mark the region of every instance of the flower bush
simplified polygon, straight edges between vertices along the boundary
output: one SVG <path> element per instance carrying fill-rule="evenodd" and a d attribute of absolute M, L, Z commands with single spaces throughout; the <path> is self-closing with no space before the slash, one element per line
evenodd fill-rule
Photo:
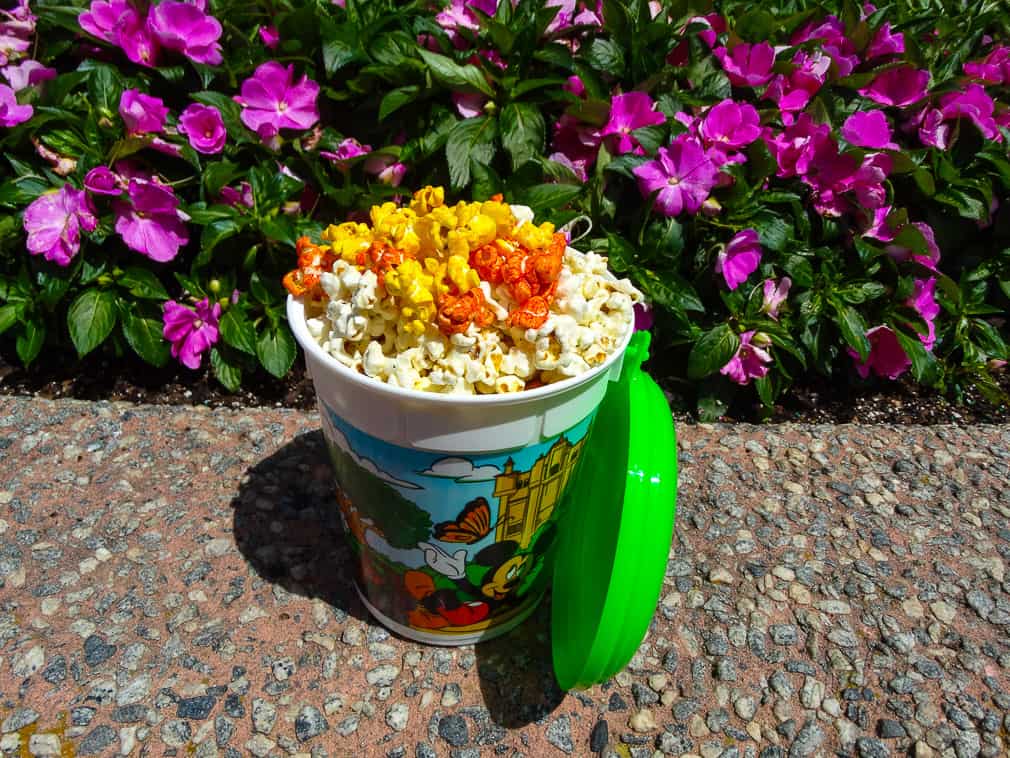
<path fill-rule="evenodd" d="M 575 246 L 603 252 L 650 297 L 656 346 L 707 417 L 718 415 L 741 389 L 770 408 L 795 379 L 817 374 L 835 381 L 892 381 L 909 373 L 917 381 L 956 394 L 973 385 L 993 400 L 1006 401 L 993 374 L 1005 364 L 1010 276 L 1010 21 L 997 1 L 930 0 L 877 8 L 850 0 L 751 2 L 688 0 L 461 0 L 401 3 L 391 0 L 235 2 L 231 0 L 98 0 L 74 5 L 20 0 L 0 14 L 0 133 L 4 154 L 0 188 L 0 330 L 26 365 L 46 351 L 132 351 L 156 366 L 173 359 L 192 369 L 209 369 L 230 390 L 260 368 L 282 378 L 295 362 L 296 347 L 285 322 L 281 277 L 295 265 L 295 241 L 344 220 L 358 220 L 368 207 L 432 184 L 446 184 L 461 200 L 502 193 L 568 230 Z"/>

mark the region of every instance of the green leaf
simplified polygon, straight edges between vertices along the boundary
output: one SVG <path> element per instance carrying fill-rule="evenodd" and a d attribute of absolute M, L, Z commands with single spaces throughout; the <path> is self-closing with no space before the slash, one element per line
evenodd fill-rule
<path fill-rule="evenodd" d="M 210 361 L 213 373 L 216 379 L 230 392 L 235 392 L 240 388 L 242 375 L 241 366 L 236 362 L 229 360 L 229 357 L 225 356 L 223 351 L 216 347 L 211 348 Z"/>
<path fill-rule="evenodd" d="M 912 362 L 912 373 L 917 381 L 926 385 L 931 385 L 935 383 L 938 373 L 936 360 L 933 354 L 925 349 L 921 341 L 917 335 L 911 336 L 905 333 L 902 329 L 892 325 L 893 330 L 901 347 Z"/>
<path fill-rule="evenodd" d="M 771 38 L 778 29 L 778 20 L 767 11 L 756 9 L 741 14 L 734 25 L 734 30 L 743 40 L 753 43 L 764 42 Z"/>
<path fill-rule="evenodd" d="M 519 191 L 516 196 L 518 203 L 527 205 L 536 212 L 557 210 L 568 204 L 582 193 L 584 187 L 580 185 L 560 184 L 540 184 L 527 187 Z"/>
<path fill-rule="evenodd" d="M 220 219 L 207 224 L 203 229 L 201 235 L 201 258 L 206 257 L 209 261 L 209 256 L 218 245 L 223 241 L 236 235 L 241 229 L 238 223 L 230 219 Z"/>
<path fill-rule="evenodd" d="M 118 284 L 131 294 L 138 298 L 164 301 L 169 299 L 169 294 L 157 276 L 150 270 L 135 266 L 127 268 L 118 280 Z"/>
<path fill-rule="evenodd" d="M 320 24 L 320 33 L 322 41 L 322 51 L 324 67 L 327 75 L 332 76 L 342 68 L 355 60 L 358 56 L 357 44 L 359 32 L 353 24 L 337 24 L 331 19 L 321 13 L 317 18 Z"/>
<path fill-rule="evenodd" d="M 284 298 L 284 292 L 280 284 L 272 279 L 265 279 L 257 272 L 250 277 L 250 292 L 257 301 L 264 305 L 269 305 L 279 301 Z"/>
<path fill-rule="evenodd" d="M 216 197 L 224 187 L 241 173 L 241 167 L 237 164 L 226 160 L 222 160 L 211 163 L 204 168 L 204 175 L 203 179 L 207 194 L 211 198 Z"/>
<path fill-rule="evenodd" d="M 608 232 L 607 237 L 607 253 L 609 268 L 616 273 L 622 273 L 629 270 L 638 256 L 637 250 L 629 242 L 619 235 L 612 232 Z"/>
<path fill-rule="evenodd" d="M 694 288 L 684 279 L 679 275 L 671 271 L 656 272 L 648 269 L 638 270 L 636 278 L 641 288 L 651 301 L 671 311 L 691 311 L 702 313 L 706 310 Z"/>
<path fill-rule="evenodd" d="M 450 174 L 451 183 L 456 188 L 463 188 L 470 182 L 471 170 L 471 161 L 487 164 L 491 162 L 495 153 L 494 141 L 497 130 L 497 121 L 493 118 L 485 116 L 463 120 L 457 123 L 449 133 L 445 148 Z"/>
<path fill-rule="evenodd" d="M 783 252 L 790 243 L 792 236 L 792 225 L 786 222 L 776 214 L 766 211 L 761 211 L 753 217 L 752 226 L 758 233 L 762 246 L 777 252 Z"/>
<path fill-rule="evenodd" d="M 135 313 L 132 308 L 126 308 L 122 314 L 122 328 L 124 337 L 132 349 L 146 362 L 157 367 L 164 366 L 170 355 L 170 347 L 163 335 L 163 321 L 159 319 Z"/>
<path fill-rule="evenodd" d="M 41 351 L 45 340 L 46 332 L 45 322 L 40 319 L 33 319 L 26 322 L 16 340 L 16 351 L 24 366 L 28 366 L 35 360 Z"/>
<path fill-rule="evenodd" d="M 119 103 L 123 89 L 123 82 L 117 69 L 113 66 L 89 60 L 90 74 L 88 81 L 89 101 L 98 108 L 102 115 L 110 117 L 117 113 Z"/>
<path fill-rule="evenodd" d="M 845 342 L 859 354 L 861 361 L 865 362 L 868 358 L 870 350 L 870 343 L 866 336 L 867 326 L 862 316 L 853 308 L 835 303 L 837 317 L 836 322 Z"/>
<path fill-rule="evenodd" d="M 468 64 L 461 66 L 448 57 L 429 51 L 424 48 L 418 47 L 418 52 L 428 67 L 434 79 L 444 86 L 453 90 L 461 89 L 479 92 L 489 97 L 493 97 L 494 91 L 481 70 L 474 65 Z"/>
<path fill-rule="evenodd" d="M 77 297 L 68 310 L 68 326 L 71 338 L 80 357 L 85 356 L 101 344 L 111 333 L 117 319 L 115 297 L 110 290 L 94 288 L 89 288 Z"/>
<path fill-rule="evenodd" d="M 618 77 L 622 77 L 625 66 L 625 60 L 621 46 L 614 41 L 597 37 L 580 52 L 580 56 L 591 66 L 599 71 Z"/>
<path fill-rule="evenodd" d="M 11 328 L 18 320 L 19 307 L 13 304 L 7 304 L 0 307 L 0 336 Z"/>
<path fill-rule="evenodd" d="M 268 328 L 261 334 L 257 342 L 256 352 L 262 366 L 272 375 L 278 378 L 282 378 L 287 374 L 294 362 L 297 353 L 295 340 L 286 325 L 276 329 Z"/>
<path fill-rule="evenodd" d="M 499 122 L 503 147 L 511 154 L 513 171 L 542 152 L 544 144 L 546 128 L 544 120 L 538 107 L 528 103 L 511 103 L 502 110 Z"/>
<path fill-rule="evenodd" d="M 383 121 L 394 112 L 405 105 L 416 100 L 421 91 L 419 86 L 415 85 L 409 85 L 388 91 L 380 102 L 378 114 L 378 120 Z"/>
<path fill-rule="evenodd" d="M 225 343 L 241 351 L 251 355 L 257 355 L 256 333 L 253 326 L 242 309 L 236 306 L 232 306 L 224 313 L 219 323 L 220 335 Z"/>
<path fill-rule="evenodd" d="M 728 324 L 721 324 L 705 333 L 694 345 L 689 355 L 687 370 L 689 378 L 696 380 L 704 378 L 714 373 L 725 365 L 735 354 L 740 344 L 739 338 L 732 330 Z"/>

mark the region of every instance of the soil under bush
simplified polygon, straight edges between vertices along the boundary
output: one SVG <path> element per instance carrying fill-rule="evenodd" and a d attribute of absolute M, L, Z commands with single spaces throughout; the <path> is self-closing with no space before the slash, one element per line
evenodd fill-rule
<path fill-rule="evenodd" d="M 248 378 L 239 393 L 227 393 L 207 371 L 193 372 L 173 362 L 158 370 L 129 355 L 116 360 L 97 355 L 70 361 L 64 356 L 47 358 L 25 371 L 10 352 L 0 351 L 0 394 L 32 395 L 47 398 L 68 398 L 227 407 L 288 407 L 302 409 L 314 408 L 314 393 L 300 357 L 284 382 L 261 373 Z M 977 393 L 969 392 L 960 405 L 908 380 L 859 387 L 822 381 L 796 385 L 776 409 L 771 422 L 939 424 L 1010 423 L 1010 407 L 989 404 Z M 757 406 L 738 401 L 729 411 L 724 420 L 753 422 L 759 419 Z M 691 410 L 674 392 L 668 392 L 677 420 L 686 423 L 694 420 Z M 1000 378 L 1002 387 L 1010 393 L 1010 375 L 1004 373 Z"/>

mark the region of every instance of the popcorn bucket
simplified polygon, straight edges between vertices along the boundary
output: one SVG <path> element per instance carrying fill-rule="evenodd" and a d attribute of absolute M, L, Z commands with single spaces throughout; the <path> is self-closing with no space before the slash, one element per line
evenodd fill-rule
<path fill-rule="evenodd" d="M 307 331 L 303 304 L 292 296 L 286 307 L 291 328 L 304 351 L 338 485 L 338 510 L 357 561 L 356 586 L 364 604 L 383 625 L 404 637 L 431 644 L 464 645 L 501 635 L 522 622 L 535 608 L 548 584 L 553 548 L 564 525 L 559 506 L 582 455 L 595 414 L 611 382 L 619 377 L 632 329 L 603 364 L 577 377 L 515 394 L 447 395 L 396 388 L 355 372 L 328 355 Z"/>

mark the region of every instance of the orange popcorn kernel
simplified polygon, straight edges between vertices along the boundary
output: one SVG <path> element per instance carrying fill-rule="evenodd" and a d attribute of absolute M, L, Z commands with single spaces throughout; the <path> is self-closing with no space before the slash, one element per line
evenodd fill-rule
<path fill-rule="evenodd" d="M 405 259 L 415 257 L 399 249 L 394 247 L 384 240 L 374 240 L 368 249 L 358 254 L 356 261 L 357 265 L 368 269 L 375 273 L 380 284 L 382 284 L 386 273 L 402 263 Z"/>
<path fill-rule="evenodd" d="M 335 259 L 334 254 L 313 243 L 308 236 L 302 236 L 296 242 L 296 251 L 298 259 L 298 268 L 289 272 L 283 278 L 282 283 L 289 292 L 296 297 L 306 294 L 313 298 L 320 298 L 319 284 L 322 273 L 331 270 Z"/>
<path fill-rule="evenodd" d="M 486 301 L 482 290 L 477 286 L 464 293 L 459 294 L 445 293 L 440 297 L 437 315 L 437 323 L 440 330 L 448 336 L 454 334 L 465 332 L 473 322 L 479 327 L 487 327 L 494 323 L 495 315 Z"/>

